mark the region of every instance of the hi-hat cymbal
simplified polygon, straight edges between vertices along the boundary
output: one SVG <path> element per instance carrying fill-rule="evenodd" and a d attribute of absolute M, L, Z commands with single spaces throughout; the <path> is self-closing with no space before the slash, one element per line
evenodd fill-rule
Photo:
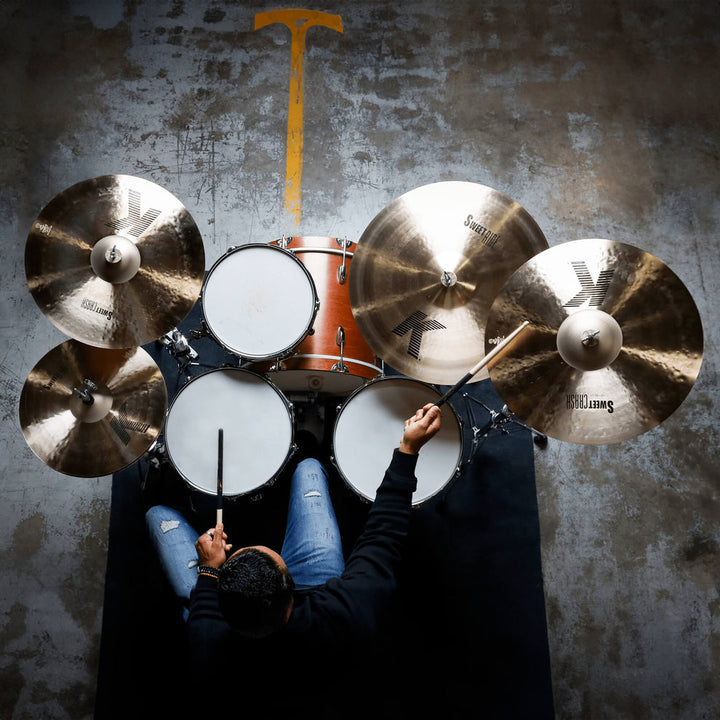
<path fill-rule="evenodd" d="M 414 189 L 397 198 L 372 220 L 358 242 L 349 279 L 350 305 L 361 333 L 375 354 L 397 370 L 411 377 L 430 383 L 453 384 L 484 356 L 485 322 L 492 302 L 505 281 L 523 262 L 548 247 L 545 237 L 533 218 L 517 203 L 505 195 L 486 186 L 469 182 L 439 182 Z M 482 370 L 473 378 L 473 382 L 487 377 L 487 370 Z"/>
<path fill-rule="evenodd" d="M 111 474 L 133 463 L 147 451 L 160 433 L 167 407 L 167 389 L 159 369 L 148 353 L 141 348 L 123 349 L 103 349 L 68 340 L 48 352 L 31 371 L 21 393 L 19 410 L 21 427 L 28 445 L 41 460 L 57 471 L 78 477 L 96 477 Z"/>
<path fill-rule="evenodd" d="M 52 323 L 68 336 L 90 345 L 107 348 L 135 347 L 152 341 L 173 329 L 192 308 L 198 298 L 204 277 L 205 259 L 201 235 L 191 215 L 172 194 L 148 180 L 126 175 L 107 175 L 77 183 L 59 194 L 44 208 L 33 224 L 26 243 L 25 262 L 28 285 L 37 304 Z"/>
<path fill-rule="evenodd" d="M 503 287 L 490 309 L 486 331 L 486 348 L 490 349 L 520 322 L 528 320 L 531 327 L 488 367 L 492 382 L 509 409 L 530 426 L 554 438 L 575 443 L 600 445 L 622 441 L 646 432 L 666 419 L 683 401 L 696 381 L 702 362 L 703 334 L 700 316 L 691 295 L 680 279 L 658 258 L 634 246 L 602 239 L 569 241 L 540 253 L 517 270 Z"/>

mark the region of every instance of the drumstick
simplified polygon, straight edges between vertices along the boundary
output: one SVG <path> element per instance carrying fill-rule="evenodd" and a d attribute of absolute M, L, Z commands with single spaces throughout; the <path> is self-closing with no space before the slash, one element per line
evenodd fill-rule
<path fill-rule="evenodd" d="M 529 325 L 529 321 L 525 321 L 509 335 L 481 360 L 457 383 L 445 393 L 435 405 L 439 407 L 442 405 L 464 385 L 481 369 L 493 359 L 500 351 L 506 347 Z"/>
<path fill-rule="evenodd" d="M 222 523 L 223 510 L 222 506 L 223 500 L 223 430 L 221 427 L 218 431 L 218 455 L 217 478 L 217 500 L 216 523 L 218 525 Z"/>

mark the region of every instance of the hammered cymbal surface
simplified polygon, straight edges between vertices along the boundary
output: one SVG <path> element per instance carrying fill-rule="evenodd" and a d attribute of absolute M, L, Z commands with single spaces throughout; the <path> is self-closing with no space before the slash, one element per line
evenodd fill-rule
<path fill-rule="evenodd" d="M 648 431 L 670 416 L 686 398 L 696 380 L 702 363 L 703 333 L 700 316 L 692 296 L 678 276 L 658 258 L 635 246 L 604 239 L 586 239 L 567 242 L 549 249 L 532 258 L 514 273 L 496 297 L 488 317 L 486 343 L 488 351 L 521 321 L 528 320 L 531 327 L 488 367 L 492 383 L 510 410 L 531 427 L 556 439 L 582 444 L 604 444 L 620 442 Z M 569 322 L 589 331 L 599 316 L 609 316 L 621 331 L 621 346 L 615 358 L 597 369 L 584 370 L 566 361 L 558 348 L 558 335 Z M 596 350 L 578 345 L 579 354 L 591 355 Z"/>
<path fill-rule="evenodd" d="M 548 247 L 544 234 L 529 213 L 509 197 L 487 186 L 469 182 L 449 181 L 422 186 L 400 196 L 378 214 L 366 228 L 356 247 L 349 279 L 350 304 L 359 329 L 374 353 L 395 369 L 410 377 L 430 383 L 453 384 L 483 357 L 486 319 L 492 302 L 505 281 L 525 261 Z M 484 369 L 471 380 L 475 382 L 489 377 Z"/>
<path fill-rule="evenodd" d="M 189 212 L 171 193 L 150 181 L 129 175 L 106 175 L 80 182 L 66 189 L 49 202 L 33 223 L 26 242 L 25 263 L 28 286 L 41 311 L 63 333 L 86 344 L 108 348 L 136 347 L 156 339 L 176 327 L 192 308 L 198 298 L 204 277 L 205 257 L 201 235 Z M 97 250 L 101 243 L 127 251 L 121 261 L 108 262 Z M 133 255 L 136 267 L 126 269 L 126 280 L 120 271 Z M 107 271 L 97 269 L 98 258 Z"/>
<path fill-rule="evenodd" d="M 143 348 L 121 349 L 106 349 L 87 345 L 74 340 L 67 340 L 49 351 L 31 371 L 22 389 L 19 408 L 20 424 L 27 443 L 36 455 L 51 468 L 66 474 L 81 477 L 96 477 L 111 474 L 133 463 L 146 452 L 158 436 L 164 422 L 168 399 L 166 386 L 160 370 L 149 354 Z M 92 403 L 84 403 L 77 391 L 90 394 Z"/>

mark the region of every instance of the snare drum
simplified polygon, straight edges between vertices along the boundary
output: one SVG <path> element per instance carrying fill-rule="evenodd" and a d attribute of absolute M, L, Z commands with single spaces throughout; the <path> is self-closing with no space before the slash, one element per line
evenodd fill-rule
<path fill-rule="evenodd" d="M 275 478 L 285 465 L 293 450 L 293 422 L 291 407 L 281 392 L 262 376 L 241 368 L 218 368 L 195 377 L 180 390 L 169 409 L 165 427 L 165 441 L 169 459 L 184 479 L 194 488 L 207 493 L 216 494 L 218 461 L 218 429 L 223 428 L 223 496 L 236 496 L 252 492 Z"/>
<path fill-rule="evenodd" d="M 317 293 L 310 273 L 293 254 L 281 248 L 267 244 L 246 244 L 230 250 L 213 265 L 204 282 L 201 297 L 204 318 L 209 332 L 226 350 L 243 358 L 257 360 L 282 357 L 290 353 L 310 331 L 318 308 Z"/>
<path fill-rule="evenodd" d="M 339 238 L 316 236 L 282 238 L 272 243 L 286 248 L 302 262 L 313 278 L 319 297 L 319 309 L 311 332 L 296 348 L 292 356 L 284 359 L 270 377 L 284 391 L 326 392 L 335 395 L 346 395 L 380 374 L 381 368 L 373 352 L 363 338 L 355 321 L 349 301 L 348 279 L 353 253 L 348 250 L 354 243 Z"/>
<path fill-rule="evenodd" d="M 404 421 L 426 404 L 437 402 L 442 396 L 435 388 L 421 381 L 402 377 L 383 377 L 370 382 L 350 395 L 338 412 L 333 433 L 333 461 L 339 472 L 350 488 L 363 498 L 372 502 L 392 457 L 393 452 L 399 445 L 404 429 Z M 441 406 L 441 429 L 420 451 L 415 473 L 418 480 L 417 488 L 413 496 L 413 505 L 418 505 L 435 495 L 457 476 L 462 461 L 463 441 L 461 422 L 453 408 L 447 402 Z"/>

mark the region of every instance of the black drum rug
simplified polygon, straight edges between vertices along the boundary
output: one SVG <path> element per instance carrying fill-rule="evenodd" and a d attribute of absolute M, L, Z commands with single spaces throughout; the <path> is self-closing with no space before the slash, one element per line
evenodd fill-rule
<path fill-rule="evenodd" d="M 383 651 L 354 663 L 335 693 L 320 693 L 313 717 L 421 718 L 550 719 L 554 717 L 543 589 L 534 465 L 535 442 L 532 431 L 502 414 L 503 403 L 488 380 L 466 385 L 449 401 L 461 422 L 464 440 L 462 470 L 441 491 L 414 509 L 394 631 L 380 643 Z M 154 453 L 113 476 L 107 568 L 95 718 L 188 718 L 189 696 L 202 691 L 207 697 L 207 715 L 213 715 L 212 689 L 198 689 L 186 660 L 184 626 L 180 607 L 165 580 L 145 530 L 144 511 L 152 504 L 165 503 L 182 509 L 199 534 L 215 523 L 215 500 L 211 495 L 190 488 L 161 453 Z M 279 548 L 283 539 L 289 476 L 284 470 L 275 481 L 248 495 L 224 502 L 224 525 L 235 547 L 256 543 Z M 238 361 L 207 337 L 194 337 L 203 319 L 197 305 L 179 328 L 197 354 L 196 363 L 182 374 L 177 360 L 160 341 L 144 347 L 161 367 L 171 402 L 186 378 Z M 330 407 L 324 416 L 323 461 L 330 474 L 330 489 L 346 549 L 350 551 L 367 515 L 368 502 L 349 489 L 329 460 L 333 413 Z M 245 697 L 252 706 L 252 688 L 238 694 L 238 717 L 260 717 L 242 703 Z"/>

